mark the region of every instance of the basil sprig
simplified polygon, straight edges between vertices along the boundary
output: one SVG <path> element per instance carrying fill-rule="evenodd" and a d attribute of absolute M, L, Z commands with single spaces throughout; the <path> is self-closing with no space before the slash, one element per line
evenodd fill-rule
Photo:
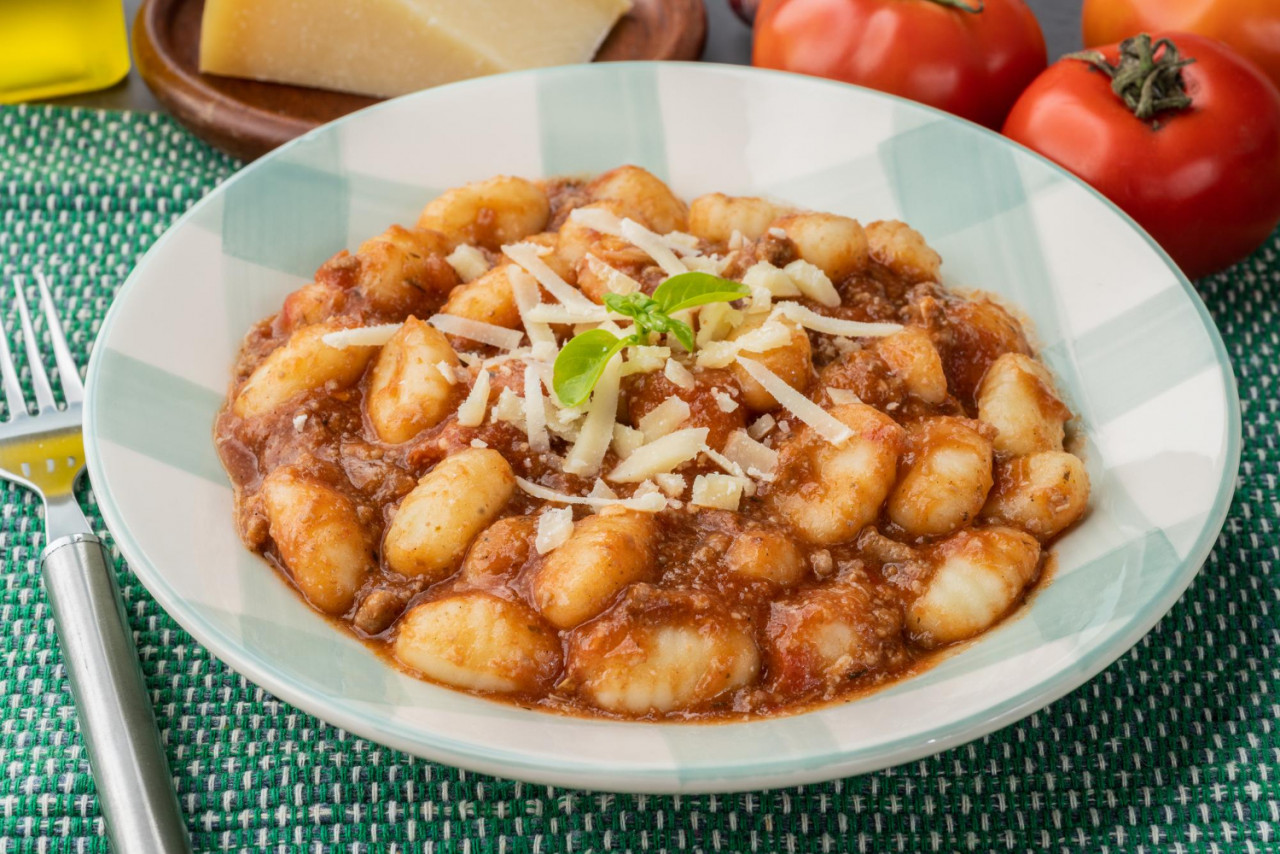
<path fill-rule="evenodd" d="M 578 406 L 587 400 L 611 358 L 627 347 L 648 344 L 652 334 L 672 334 L 690 353 L 695 349 L 694 332 L 688 324 L 671 316 L 687 309 L 716 302 L 731 302 L 749 295 L 749 289 L 739 283 L 702 272 L 686 272 L 669 278 L 659 285 L 651 297 L 640 293 L 622 295 L 610 293 L 604 296 L 605 305 L 612 311 L 632 318 L 636 328 L 632 334 L 621 338 L 603 329 L 594 329 L 578 334 L 564 345 L 554 363 L 553 384 L 557 397 L 565 406 Z"/>

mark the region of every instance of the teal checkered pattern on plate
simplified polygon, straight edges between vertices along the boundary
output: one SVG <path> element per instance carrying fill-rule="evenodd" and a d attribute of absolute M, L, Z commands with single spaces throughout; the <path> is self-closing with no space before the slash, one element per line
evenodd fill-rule
<path fill-rule="evenodd" d="M 1276 477 L 1280 322 L 1280 239 L 1247 262 L 1198 286 L 1226 341 L 1243 395 L 1245 451 L 1239 491 L 1217 548 L 1189 592 L 1149 636 L 1097 678 L 1038 714 L 977 742 L 911 765 L 824 785 L 732 796 L 645 797 L 562 791 L 476 775 L 416 759 L 351 736 L 282 703 L 217 662 L 163 612 L 120 562 L 121 584 L 188 821 L 200 850 L 511 852 L 625 850 L 662 851 L 1267 851 L 1280 844 L 1280 745 L 1273 651 L 1280 628 L 1272 571 L 1280 555 Z M 20 107 L 0 109 L 0 267 L 5 283 L 38 267 L 50 274 L 63 317 L 82 364 L 109 302 L 138 258 L 171 221 L 239 165 L 202 145 L 163 116 Z M 0 697 L 0 853 L 106 851 L 88 769 L 35 562 L 43 541 L 37 503 L 22 490 L 4 486 L 0 519 Z M 0 319 L 11 337 L 16 317 L 6 289 Z M 91 493 L 84 502 L 101 530 Z"/>

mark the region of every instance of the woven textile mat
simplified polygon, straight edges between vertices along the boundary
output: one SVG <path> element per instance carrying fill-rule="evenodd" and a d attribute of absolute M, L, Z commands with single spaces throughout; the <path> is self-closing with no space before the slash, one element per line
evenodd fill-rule
<path fill-rule="evenodd" d="M 900 768 L 823 785 L 732 796 L 645 797 L 558 790 L 487 777 L 420 760 L 349 735 L 279 701 L 215 660 L 158 607 L 117 556 L 117 569 L 184 810 L 198 850 L 489 852 L 594 851 L 1035 851 L 1262 852 L 1280 847 L 1280 703 L 1273 651 L 1277 641 L 1277 460 L 1280 237 L 1250 260 L 1198 286 L 1226 341 L 1242 391 L 1245 450 L 1239 490 L 1219 544 L 1188 593 L 1148 637 L 1090 683 L 1022 722 L 972 744 Z M 240 165 L 208 148 L 163 116 L 19 106 L 0 109 L 0 318 L 11 341 L 17 318 L 8 288 L 13 276 L 40 267 L 49 274 L 81 365 L 113 295 L 139 257 L 172 220 Z M 44 538 L 34 496 L 7 485 L 0 490 L 0 852 L 106 852 L 102 823 L 36 563 Z M 83 500 L 99 533 L 106 532 L 87 489 Z"/>

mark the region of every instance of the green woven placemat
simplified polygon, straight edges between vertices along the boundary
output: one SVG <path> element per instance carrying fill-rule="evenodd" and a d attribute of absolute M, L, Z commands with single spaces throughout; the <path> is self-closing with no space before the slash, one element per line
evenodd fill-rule
<path fill-rule="evenodd" d="M 1231 272 L 1202 282 L 1199 288 L 1221 329 L 1243 392 L 1245 450 L 1239 490 L 1219 545 L 1189 592 L 1149 636 L 1099 677 L 1041 712 L 983 740 L 907 766 L 823 785 L 743 795 L 683 797 L 618 796 L 550 789 L 472 774 L 413 758 L 344 733 L 270 696 L 217 661 L 160 609 L 120 562 L 119 575 L 186 816 L 198 850 L 509 852 L 635 850 L 662 851 L 1267 851 L 1280 838 L 1280 703 L 1272 654 L 1280 624 L 1272 567 L 1280 556 L 1277 533 L 1278 299 L 1280 295 L 1280 239 Z M 139 256 L 173 219 L 239 165 L 202 145 L 164 116 L 21 107 L 0 109 L 0 270 L 4 284 L 38 266 L 49 273 L 81 364 L 110 301 Z M 0 697 L 0 852 L 105 852 L 101 821 L 35 562 L 42 542 L 37 504 L 28 493 L 6 486 L 0 490 Z M 12 298 L 3 290 L 0 318 L 11 337 L 15 323 Z M 85 494 L 91 519 L 103 531 L 91 494 Z"/>

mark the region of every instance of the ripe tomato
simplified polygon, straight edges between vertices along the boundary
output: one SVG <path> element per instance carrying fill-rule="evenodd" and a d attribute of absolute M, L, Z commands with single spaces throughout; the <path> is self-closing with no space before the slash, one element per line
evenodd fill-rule
<path fill-rule="evenodd" d="M 1259 65 L 1275 84 L 1280 87 L 1280 3 L 1275 0 L 1085 0 L 1083 10 L 1083 33 L 1085 45 L 1090 47 L 1117 42 L 1140 32 L 1165 31 L 1169 30 L 1193 33 L 1219 39 Z"/>
<path fill-rule="evenodd" d="M 914 99 L 997 129 L 1021 91 L 1047 64 L 1045 40 L 1034 15 L 1021 0 L 901 0 L 763 0 L 756 17 L 752 64 L 851 82 Z"/>
<path fill-rule="evenodd" d="M 1124 52 L 1122 68 L 1133 72 L 1124 99 L 1113 92 L 1111 77 L 1087 60 L 1064 57 L 1036 79 L 1014 106 L 1003 129 L 1007 136 L 1043 154 L 1084 179 L 1126 211 L 1156 239 L 1192 279 L 1229 267 L 1258 247 L 1280 222 L 1280 92 L 1256 67 L 1219 42 L 1195 35 L 1163 32 L 1100 48 L 1100 55 L 1113 66 Z M 1142 85 L 1155 74 L 1147 93 L 1167 100 L 1141 104 Z M 1179 69 L 1169 45 L 1184 59 L 1193 58 L 1195 62 Z"/>

